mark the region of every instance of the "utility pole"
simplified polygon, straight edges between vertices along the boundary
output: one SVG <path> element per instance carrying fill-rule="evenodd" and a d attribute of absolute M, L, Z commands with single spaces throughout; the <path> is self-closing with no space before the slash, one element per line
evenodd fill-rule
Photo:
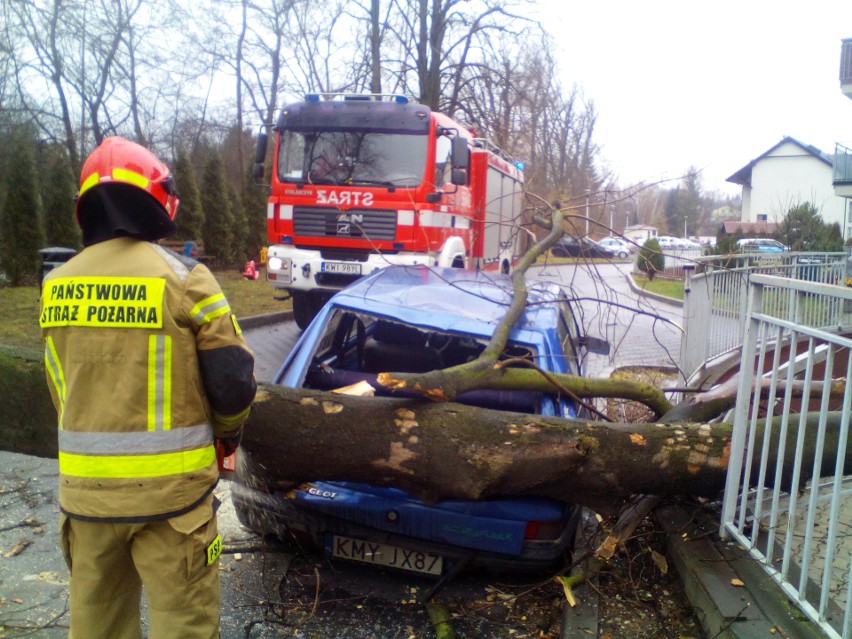
<path fill-rule="evenodd" d="M 615 206 L 614 205 L 610 205 L 610 220 L 609 225 L 610 229 L 609 232 L 609 236 L 612 237 L 613 233 L 613 218 Z"/>
<path fill-rule="evenodd" d="M 586 197 L 585 206 L 585 235 L 588 236 L 589 232 L 589 212 L 590 190 L 586 189 L 585 193 Z"/>

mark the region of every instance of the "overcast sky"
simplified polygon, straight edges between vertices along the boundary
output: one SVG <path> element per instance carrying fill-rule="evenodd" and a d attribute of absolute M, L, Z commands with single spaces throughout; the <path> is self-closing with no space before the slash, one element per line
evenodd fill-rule
<path fill-rule="evenodd" d="M 565 85 L 580 84 L 586 98 L 594 100 L 598 114 L 597 140 L 603 147 L 603 158 L 619 177 L 620 185 L 682 175 L 691 164 L 702 169 L 703 189 L 736 193 L 740 190 L 724 180 L 788 135 L 832 154 L 836 141 L 852 146 L 852 101 L 839 92 L 840 39 L 852 37 L 852 0 L 717 0 L 700 2 L 693 0 L 539 0 L 546 13 L 542 20 L 555 38 Z"/>

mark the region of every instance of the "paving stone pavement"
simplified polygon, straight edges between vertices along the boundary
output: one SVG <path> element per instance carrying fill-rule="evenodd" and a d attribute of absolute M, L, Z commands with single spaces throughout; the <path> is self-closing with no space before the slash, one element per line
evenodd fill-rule
<path fill-rule="evenodd" d="M 836 530 L 828 589 L 832 603 L 842 610 L 846 610 L 850 571 L 852 564 L 852 500 L 848 499 L 852 491 L 852 476 L 840 479 L 841 500 L 835 525 Z M 828 545 L 832 494 L 834 487 L 834 477 L 823 477 L 818 485 L 816 502 L 813 508 L 813 525 L 808 558 L 809 564 L 808 575 L 813 585 L 808 587 L 809 598 L 813 597 L 825 578 L 825 560 L 829 553 Z M 791 514 L 789 497 L 782 495 L 779 501 L 777 521 L 775 525 L 776 544 L 783 544 L 789 529 L 792 563 L 798 567 L 805 557 L 807 532 L 809 527 L 810 504 L 812 484 L 808 482 L 797 498 L 795 512 Z M 767 512 L 770 508 L 771 488 L 764 498 L 765 507 L 760 518 L 762 531 L 768 531 L 771 526 L 771 514 Z M 775 567 L 781 570 L 782 551 L 778 547 L 772 557 Z M 797 580 L 792 580 L 795 587 L 799 585 Z"/>
<path fill-rule="evenodd" d="M 581 325 L 590 335 L 607 339 L 611 346 L 610 356 L 588 355 L 586 362 L 587 375 L 598 377 L 608 376 L 616 368 L 634 366 L 654 366 L 677 367 L 682 331 L 682 307 L 652 298 L 639 296 L 632 291 L 627 279 L 632 269 L 632 263 L 580 263 L 575 266 L 551 265 L 532 269 L 534 278 L 555 283 L 563 287 L 571 298 L 576 300 L 575 308 Z"/>

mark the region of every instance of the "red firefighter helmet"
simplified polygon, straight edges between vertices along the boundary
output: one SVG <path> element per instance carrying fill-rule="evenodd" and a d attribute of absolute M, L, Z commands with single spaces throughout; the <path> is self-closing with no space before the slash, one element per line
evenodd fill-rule
<path fill-rule="evenodd" d="M 163 208 L 172 221 L 180 204 L 174 180 L 167 166 L 151 152 L 140 145 L 120 137 L 106 137 L 85 160 L 80 177 L 80 187 L 75 207 L 78 222 L 80 222 L 81 203 L 89 190 L 100 185 L 115 183 L 122 183 L 137 187 L 152 196 Z"/>

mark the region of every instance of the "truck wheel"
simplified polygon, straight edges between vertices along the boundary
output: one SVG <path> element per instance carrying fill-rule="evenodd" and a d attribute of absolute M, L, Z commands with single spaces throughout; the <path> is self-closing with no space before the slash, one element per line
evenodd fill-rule
<path fill-rule="evenodd" d="M 303 330 L 306 328 L 315 315 L 319 308 L 314 305 L 313 297 L 310 293 L 299 291 L 293 291 L 291 294 L 294 317 L 296 323 L 299 328 Z"/>
<path fill-rule="evenodd" d="M 323 306 L 330 298 L 332 294 L 316 291 L 307 292 L 301 291 L 292 291 L 291 295 L 293 307 L 294 318 L 298 327 L 303 330 L 306 328 Z"/>

